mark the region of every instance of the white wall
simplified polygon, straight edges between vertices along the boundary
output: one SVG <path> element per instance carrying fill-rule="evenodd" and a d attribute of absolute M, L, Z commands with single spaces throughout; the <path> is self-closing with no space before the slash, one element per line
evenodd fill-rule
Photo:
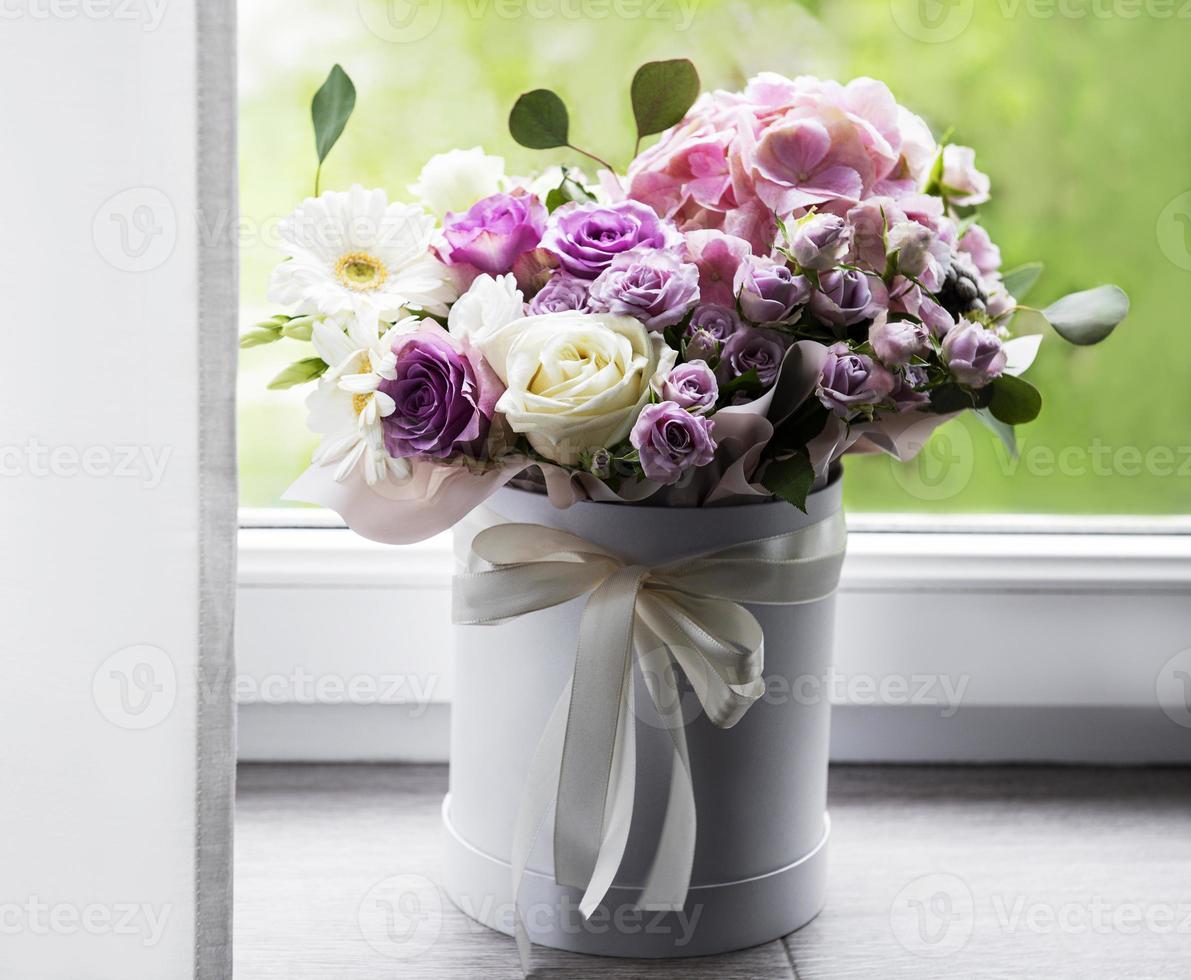
<path fill-rule="evenodd" d="M 0 874 L 0 977 L 24 980 L 170 980 L 194 974 L 196 664 L 198 647 L 198 418 L 194 8 L 183 0 L 99 3 L 92 0 L 6 0 L 0 6 L 0 124 L 5 146 L 0 158 L 0 278 L 4 300 L 0 370 Z"/>

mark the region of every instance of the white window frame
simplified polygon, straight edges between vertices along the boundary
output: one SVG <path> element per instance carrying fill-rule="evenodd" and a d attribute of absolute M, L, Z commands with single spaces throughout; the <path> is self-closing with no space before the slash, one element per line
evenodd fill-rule
<path fill-rule="evenodd" d="M 1176 668 L 1191 669 L 1191 519 L 879 515 L 853 514 L 839 605 L 832 752 L 837 761 L 910 762 L 1041 761 L 1096 763 L 1191 763 L 1191 712 L 1159 701 Z M 448 534 L 402 549 L 379 545 L 354 536 L 333 514 L 313 511 L 249 510 L 241 512 L 238 635 L 241 758 L 248 760 L 447 761 L 450 694 L 449 591 L 453 558 Z"/>

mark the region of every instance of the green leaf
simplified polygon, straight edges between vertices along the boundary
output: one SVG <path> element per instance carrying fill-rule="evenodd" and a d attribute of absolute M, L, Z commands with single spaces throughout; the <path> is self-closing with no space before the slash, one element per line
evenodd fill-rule
<path fill-rule="evenodd" d="M 1004 274 L 1004 285 L 1009 294 L 1020 302 L 1025 299 L 1044 271 L 1044 265 L 1040 263 L 1029 263 Z"/>
<path fill-rule="evenodd" d="M 551 90 L 539 89 L 520 95 L 509 116 L 509 129 L 512 136 L 520 145 L 533 149 L 548 149 L 567 145 L 569 138 L 569 119 L 567 109 L 561 98 Z"/>
<path fill-rule="evenodd" d="M 631 87 L 631 101 L 637 128 L 638 140 L 670 128 L 682 120 L 699 95 L 700 82 L 697 70 L 689 59 L 675 59 L 666 61 L 650 62 L 641 66 L 634 76 Z"/>
<path fill-rule="evenodd" d="M 1041 410 L 1042 402 L 1041 395 L 1035 387 L 1023 379 L 1010 375 L 1003 375 L 990 384 L 992 395 L 988 408 L 991 414 L 996 420 L 1010 426 L 1028 423 L 1037 418 Z"/>
<path fill-rule="evenodd" d="M 241 349 L 247 349 L 272 343 L 280 339 L 282 328 L 280 324 L 273 323 L 266 321 L 240 334 L 239 345 Z"/>
<path fill-rule="evenodd" d="M 740 391 L 759 394 L 763 386 L 759 377 L 758 371 L 754 368 L 750 368 L 747 372 L 736 377 L 719 387 L 719 404 L 728 404 L 728 397 Z"/>
<path fill-rule="evenodd" d="M 800 452 L 788 458 L 772 461 L 766 469 L 761 482 L 766 489 L 806 513 L 806 502 L 815 480 L 815 473 L 808 454 L 804 452 Z"/>
<path fill-rule="evenodd" d="M 987 409 L 980 409 L 975 412 L 976 417 L 999 438 L 1004 445 L 1012 459 L 1017 459 L 1019 455 L 1014 427 L 1000 421 Z"/>
<path fill-rule="evenodd" d="M 985 406 L 990 396 L 987 391 L 972 391 L 956 383 L 948 382 L 933 389 L 930 393 L 930 402 L 926 410 L 936 414 L 951 414 Z"/>
<path fill-rule="evenodd" d="M 552 212 L 562 205 L 573 201 L 590 202 L 595 200 L 594 196 L 576 180 L 572 179 L 564 168 L 564 177 L 559 187 L 552 189 L 547 195 L 545 203 L 549 212 Z"/>
<path fill-rule="evenodd" d="M 1130 304 L 1128 296 L 1116 285 L 1106 285 L 1094 289 L 1069 295 L 1050 306 L 1042 312 L 1058 334 L 1073 344 L 1084 346 L 1096 344 L 1108 337 L 1116 326 L 1128 315 Z"/>
<path fill-rule="evenodd" d="M 327 371 L 328 366 L 321 358 L 313 357 L 297 361 L 282 370 L 267 386 L 269 390 L 284 390 L 317 379 Z"/>
<path fill-rule="evenodd" d="M 356 91 L 353 82 L 337 63 L 331 70 L 326 80 L 314 96 L 311 107 L 318 159 L 320 167 L 341 135 L 347 122 L 355 107 Z"/>

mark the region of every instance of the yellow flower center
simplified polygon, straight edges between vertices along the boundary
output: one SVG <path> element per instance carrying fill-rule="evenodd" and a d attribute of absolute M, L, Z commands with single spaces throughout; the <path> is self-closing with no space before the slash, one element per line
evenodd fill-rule
<path fill-rule="evenodd" d="M 382 261 L 376 257 L 365 252 L 352 252 L 341 257 L 336 264 L 335 274 L 339 281 L 348 288 L 358 291 L 372 291 L 381 287 L 387 278 L 387 270 Z"/>
<path fill-rule="evenodd" d="M 371 395 L 370 393 L 358 393 L 353 395 L 352 402 L 355 413 L 357 417 L 361 415 L 365 411 L 368 406 Z"/>

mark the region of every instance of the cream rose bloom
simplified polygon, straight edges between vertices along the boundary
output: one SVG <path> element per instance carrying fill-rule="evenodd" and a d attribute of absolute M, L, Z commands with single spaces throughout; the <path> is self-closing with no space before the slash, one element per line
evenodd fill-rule
<path fill-rule="evenodd" d="M 642 408 L 650 401 L 651 382 L 659 382 L 674 366 L 676 354 L 659 335 L 649 333 L 639 321 L 629 317 L 568 311 L 518 319 L 479 342 L 480 350 L 507 387 L 496 407 L 515 432 L 525 434 L 533 449 L 547 459 L 563 464 L 576 465 L 582 452 L 615 445 L 627 438 Z"/>

